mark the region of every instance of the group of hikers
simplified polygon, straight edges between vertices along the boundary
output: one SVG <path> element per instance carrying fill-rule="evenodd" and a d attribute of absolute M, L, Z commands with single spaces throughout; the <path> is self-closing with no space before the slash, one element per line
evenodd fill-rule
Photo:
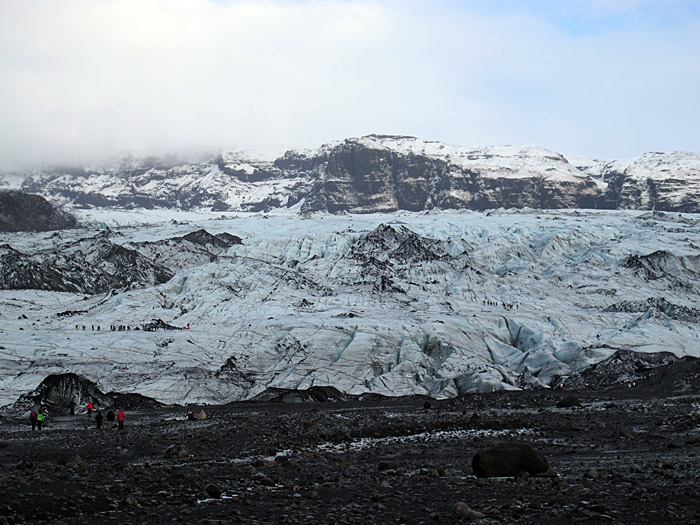
<path fill-rule="evenodd" d="M 30 415 L 30 422 L 33 432 L 38 426 L 38 430 L 42 430 L 42 426 L 46 416 L 42 410 L 37 411 L 33 409 Z"/>
<path fill-rule="evenodd" d="M 106 417 L 107 421 L 113 423 L 116 419 L 119 429 L 121 430 L 124 428 L 125 414 L 123 410 L 121 410 L 115 415 L 114 411 L 108 410 Z M 98 431 L 101 429 L 104 418 L 102 411 L 98 410 L 95 419 L 96 427 Z"/>
<path fill-rule="evenodd" d="M 159 327 L 159 325 L 155 323 L 147 323 L 141 326 L 134 326 L 133 329 L 131 325 L 110 325 L 110 331 L 128 331 L 135 330 L 152 331 L 156 331 Z M 101 331 L 101 325 L 89 325 L 91 326 L 75 324 L 75 330 L 79 330 L 86 331 L 89 327 L 90 331 Z M 190 327 L 189 323 L 187 323 L 187 329 L 191 328 Z"/>
<path fill-rule="evenodd" d="M 131 330 L 131 325 L 110 325 L 110 331 L 122 331 Z M 75 330 L 80 330 L 85 331 L 88 327 L 85 325 L 81 325 L 75 324 Z M 91 331 L 101 331 L 101 325 L 90 325 Z M 140 328 L 136 327 L 134 328 L 137 330 Z"/>
<path fill-rule="evenodd" d="M 512 310 L 513 308 L 518 309 L 519 305 L 515 303 L 508 303 L 502 302 L 501 305 L 504 309 L 508 310 Z M 497 301 L 483 300 L 483 304 L 486 306 L 499 306 L 499 303 Z"/>
<path fill-rule="evenodd" d="M 207 418 L 207 417 L 203 409 L 200 410 L 199 414 L 195 414 L 193 410 L 188 408 L 187 413 L 187 420 L 193 421 L 196 420 L 203 420 Z"/>
<path fill-rule="evenodd" d="M 48 416 L 45 410 L 40 408 L 31 411 L 29 417 L 32 430 L 41 430 L 44 422 Z M 126 416 L 125 411 L 121 410 L 116 413 L 110 409 L 106 415 L 107 421 L 112 423 L 116 420 L 118 427 L 121 431 L 124 427 Z M 105 418 L 101 410 L 98 410 L 95 416 L 95 422 L 97 430 L 101 430 L 103 422 Z M 86 408 L 88 418 L 92 418 L 92 414 L 95 408 L 91 401 L 87 403 Z M 75 400 L 72 398 L 68 405 L 71 417 L 75 415 Z"/>
<path fill-rule="evenodd" d="M 103 423 L 105 419 L 111 423 L 117 422 L 118 429 L 123 430 L 126 416 L 125 411 L 119 410 L 116 414 L 111 408 L 104 416 L 102 410 L 98 409 L 94 419 L 97 431 L 101 430 Z M 29 417 L 32 430 L 41 430 L 44 422 L 48 416 L 47 412 L 41 408 L 32 410 Z M 192 409 L 188 409 L 186 419 L 192 421 L 203 420 L 207 419 L 207 415 L 202 408 L 197 415 Z M 87 417 L 91 419 L 95 407 L 91 400 L 86 406 Z M 68 404 L 67 407 L 71 416 L 75 416 L 75 399 L 71 399 Z"/>

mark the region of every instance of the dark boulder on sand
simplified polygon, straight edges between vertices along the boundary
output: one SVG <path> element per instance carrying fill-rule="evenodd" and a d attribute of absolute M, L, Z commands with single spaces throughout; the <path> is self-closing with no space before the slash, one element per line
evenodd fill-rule
<path fill-rule="evenodd" d="M 557 404 L 557 408 L 566 408 L 577 407 L 581 406 L 580 400 L 576 396 L 570 395 L 561 399 Z"/>
<path fill-rule="evenodd" d="M 549 466 L 545 458 L 526 443 L 503 443 L 485 451 L 475 454 L 472 461 L 472 469 L 477 478 L 514 476 L 521 472 L 526 472 L 530 474 L 539 474 L 549 471 Z"/>

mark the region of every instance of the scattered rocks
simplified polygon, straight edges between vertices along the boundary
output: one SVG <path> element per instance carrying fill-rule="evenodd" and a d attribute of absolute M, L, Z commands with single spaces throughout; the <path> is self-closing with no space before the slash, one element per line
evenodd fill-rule
<path fill-rule="evenodd" d="M 531 524 L 606 521 L 629 523 L 698 522 L 696 477 L 700 464 L 696 445 L 686 444 L 697 432 L 695 412 L 700 396 L 673 397 L 658 407 L 654 397 L 639 399 L 583 394 L 579 399 L 592 410 L 564 411 L 555 408 L 555 392 L 521 392 L 467 396 L 433 403 L 434 410 L 422 410 L 425 399 L 380 400 L 370 405 L 342 402 L 326 406 L 259 402 L 207 409 L 211 417 L 205 427 L 173 417 L 177 409 L 157 408 L 134 411 L 127 433 L 109 429 L 97 434 L 84 418 L 56 417 L 43 433 L 32 433 L 25 420 L 9 415 L 0 424 L 0 514 L 10 523 L 100 523 L 114 520 L 129 523 L 302 523 L 312 519 L 319 523 L 465 523 L 474 522 Z M 466 477 L 461 465 L 495 452 L 500 464 L 508 458 L 516 467 L 492 477 Z M 506 442 L 492 448 L 494 435 L 531 434 L 531 443 Z M 197 444 L 196 459 L 177 459 L 182 443 Z M 539 469 L 528 468 L 521 456 L 536 445 Z M 317 433 L 304 432 L 307 421 L 320 426 Z M 172 459 L 163 459 L 166 445 L 172 444 Z M 635 431 L 628 438 L 621 438 L 621 428 Z M 482 417 L 470 422 L 468 417 L 478 409 Z M 556 466 L 558 477 L 550 470 L 542 472 L 548 464 Z M 681 449 L 667 447 L 667 443 L 683 442 Z"/>

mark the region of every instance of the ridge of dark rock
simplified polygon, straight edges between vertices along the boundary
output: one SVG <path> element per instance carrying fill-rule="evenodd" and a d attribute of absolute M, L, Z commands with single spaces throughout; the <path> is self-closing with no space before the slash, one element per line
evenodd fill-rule
<path fill-rule="evenodd" d="M 39 195 L 29 194 L 17 191 L 0 191 L 0 231 L 12 232 L 25 231 L 48 231 L 75 228 L 78 221 L 72 216 L 56 208 L 43 197 Z"/>
<path fill-rule="evenodd" d="M 28 255 L 18 251 L 7 245 L 0 247 L 0 289 L 34 289 L 93 294 L 106 293 L 113 289 L 120 289 L 164 283 L 171 279 L 173 274 L 170 270 L 152 261 L 136 251 L 114 243 L 103 237 L 97 237 L 83 240 L 51 252 L 44 252 Z"/>

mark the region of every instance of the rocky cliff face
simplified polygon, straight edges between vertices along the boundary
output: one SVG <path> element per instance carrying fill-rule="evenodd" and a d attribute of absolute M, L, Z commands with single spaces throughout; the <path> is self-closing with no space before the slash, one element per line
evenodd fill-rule
<path fill-rule="evenodd" d="M 326 211 L 373 212 L 404 210 L 417 211 L 434 208 L 479 210 L 502 207 L 511 208 L 594 208 L 602 193 L 592 177 L 575 173 L 562 156 L 554 159 L 559 165 L 554 167 L 543 164 L 541 171 L 518 165 L 518 155 L 505 157 L 487 152 L 477 152 L 465 158 L 445 152 L 437 154 L 421 149 L 411 148 L 414 139 L 394 137 L 388 145 L 382 141 L 383 137 L 367 137 L 362 139 L 345 141 L 304 162 L 300 161 L 291 163 L 316 174 L 314 185 L 303 207 L 304 211 Z M 482 160 L 496 161 L 493 166 L 485 165 Z M 532 152 L 524 151 L 521 156 L 526 157 Z"/>
<path fill-rule="evenodd" d="M 38 195 L 34 195 L 16 191 L 0 191 L 0 231 L 14 232 L 23 231 L 46 231 L 73 228 L 78 224 L 75 218 L 57 209 L 42 197 Z"/>
<path fill-rule="evenodd" d="M 239 154 L 226 153 L 192 163 L 167 159 L 129 159 L 101 168 L 53 168 L 27 174 L 21 189 L 42 194 L 57 202 L 81 207 L 209 208 L 216 211 L 265 211 L 280 207 L 295 207 L 303 213 L 319 211 L 362 213 L 385 212 L 399 210 L 523 208 L 549 208 L 655 209 L 667 211 L 700 212 L 700 155 L 685 153 L 651 153 L 626 161 L 601 161 L 569 157 L 538 147 L 495 146 L 471 149 L 408 137 L 372 135 L 328 144 L 314 151 L 290 151 L 273 162 L 256 161 Z"/>

